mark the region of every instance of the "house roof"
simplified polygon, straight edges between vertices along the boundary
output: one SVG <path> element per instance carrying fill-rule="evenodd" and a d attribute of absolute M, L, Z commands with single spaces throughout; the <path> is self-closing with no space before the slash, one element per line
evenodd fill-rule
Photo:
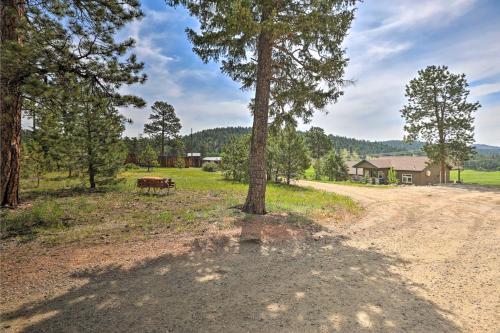
<path fill-rule="evenodd" d="M 360 161 L 350 160 L 350 161 L 346 161 L 346 165 L 348 166 L 349 170 L 349 174 L 352 175 L 363 175 L 363 172 L 361 168 L 357 169 L 357 174 L 356 172 L 356 168 L 353 166 L 359 162 Z"/>
<path fill-rule="evenodd" d="M 187 157 L 201 157 L 201 153 L 187 153 Z"/>
<path fill-rule="evenodd" d="M 355 167 L 359 167 L 364 162 L 371 164 L 375 168 L 381 169 L 388 168 L 394 168 L 394 170 L 413 171 L 422 171 L 429 165 L 430 161 L 427 157 L 423 156 L 393 156 L 389 157 L 385 157 L 366 160 L 363 160 L 352 166 Z"/>
<path fill-rule="evenodd" d="M 221 157 L 206 157 L 201 160 L 205 161 L 221 161 Z"/>

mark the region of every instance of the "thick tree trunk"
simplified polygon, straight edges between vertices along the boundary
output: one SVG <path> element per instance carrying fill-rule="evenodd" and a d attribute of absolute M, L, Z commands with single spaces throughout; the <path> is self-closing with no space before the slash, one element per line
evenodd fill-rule
<path fill-rule="evenodd" d="M 0 81 L 0 124 L 1 137 L 0 172 L 1 206 L 16 208 L 19 202 L 20 147 L 21 123 L 21 84 L 18 71 L 13 63 L 6 64 L 2 58 L 2 65 Z M 0 3 L 1 45 L 3 49 L 5 43 L 21 42 L 16 30 L 19 23 L 19 18 L 22 14 L 22 2 L 17 0 L 2 0 Z"/>
<path fill-rule="evenodd" d="M 266 147 L 268 127 L 268 118 L 271 78 L 272 64 L 272 45 L 271 34 L 266 31 L 262 31 L 259 37 L 258 46 L 258 63 L 253 125 L 252 132 L 250 153 L 249 166 L 249 170 L 250 180 L 248 193 L 243 210 L 248 213 L 255 214 L 265 214 L 266 170 Z M 264 20 L 267 15 L 263 15 Z"/>

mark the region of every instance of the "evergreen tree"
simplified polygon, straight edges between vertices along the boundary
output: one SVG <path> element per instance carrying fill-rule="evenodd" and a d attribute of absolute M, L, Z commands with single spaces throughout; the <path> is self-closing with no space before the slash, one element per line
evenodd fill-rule
<path fill-rule="evenodd" d="M 323 170 L 322 166 L 321 159 L 315 159 L 313 165 L 314 170 L 314 174 L 315 180 L 321 180 L 323 174 Z"/>
<path fill-rule="evenodd" d="M 348 168 L 345 162 L 339 154 L 335 154 L 335 153 L 332 149 L 323 159 L 322 164 L 323 174 L 329 178 L 327 179 L 331 181 L 336 180 L 346 180 L 348 177 Z"/>
<path fill-rule="evenodd" d="M 122 141 L 121 136 L 125 128 L 126 119 L 120 114 L 110 98 L 97 85 L 91 84 L 82 87 L 82 92 L 73 110 L 74 124 L 73 130 L 71 134 L 72 140 L 72 144 L 78 149 L 76 155 L 76 162 L 82 176 L 87 176 L 91 192 L 96 188 L 97 182 L 105 183 L 115 178 L 126 157 L 126 148 Z"/>
<path fill-rule="evenodd" d="M 267 180 L 270 181 L 274 177 L 275 182 L 278 182 L 279 175 L 280 169 L 279 170 L 278 156 L 280 148 L 279 145 L 277 131 L 272 129 L 269 133 L 267 148 L 266 164 L 267 168 Z"/>
<path fill-rule="evenodd" d="M 342 79 L 347 60 L 341 47 L 354 16 L 354 0 L 294 1 L 253 0 L 234 2 L 223 0 L 169 0 L 170 5 L 184 4 L 192 15 L 199 18 L 200 26 L 198 31 L 187 29 L 189 39 L 193 42 L 195 51 L 205 63 L 211 60 L 222 62 L 222 71 L 241 83 L 244 89 L 255 88 L 255 97 L 251 103 L 251 108 L 254 120 L 251 140 L 249 173 L 250 183 L 244 210 L 249 213 L 265 214 L 266 166 L 266 145 L 269 115 L 279 124 L 299 117 L 308 122 L 315 109 L 322 110 L 329 102 L 335 102 L 342 94 L 341 87 L 345 83 Z"/>
<path fill-rule="evenodd" d="M 76 76 L 82 79 L 95 81 L 112 98 L 116 97 L 118 89 L 121 85 L 144 81 L 146 77 L 139 74 L 144 64 L 137 63 L 135 55 L 125 56 L 134 44 L 132 38 L 119 43 L 115 37 L 116 32 L 128 22 L 142 16 L 139 0 L 85 0 L 56 0 L 34 1 L 4 0 L 0 2 L 1 58 L 0 76 L 1 144 L 0 205 L 16 207 L 18 203 L 21 119 L 22 105 L 25 100 L 43 98 L 49 94 L 51 99 L 64 103 L 64 82 L 67 76 Z M 138 104 L 140 100 L 129 96 Z"/>
<path fill-rule="evenodd" d="M 151 146 L 152 145 L 148 145 L 144 147 L 140 153 L 139 158 L 141 164 L 147 167 L 147 168 L 148 173 L 151 169 L 151 168 L 156 167 L 158 166 L 157 155 L 157 154 Z"/>
<path fill-rule="evenodd" d="M 311 153 L 311 157 L 315 159 L 319 159 L 325 155 L 332 148 L 332 144 L 330 140 L 322 128 L 318 127 L 311 127 L 305 134 L 305 141 L 308 148 Z"/>
<path fill-rule="evenodd" d="M 173 140 L 178 138 L 181 125 L 179 118 L 177 117 L 173 106 L 165 102 L 160 101 L 156 101 L 151 108 L 153 112 L 151 114 L 149 118 L 152 121 L 144 126 L 144 133 L 152 135 L 154 137 L 158 138 L 160 145 L 160 152 L 161 156 L 165 156 L 165 146 L 168 140 Z"/>
<path fill-rule="evenodd" d="M 473 147 L 462 143 L 461 140 L 453 140 L 451 144 L 449 149 L 450 155 L 449 160 L 451 165 L 457 169 L 458 173 L 458 183 L 461 183 L 461 171 L 464 167 L 466 161 L 470 160 L 475 153 L 475 151 Z"/>
<path fill-rule="evenodd" d="M 305 143 L 303 138 L 296 130 L 294 126 L 289 124 L 279 131 L 277 140 L 278 152 L 276 159 L 281 174 L 283 174 L 288 185 L 291 179 L 301 176 L 310 165 L 310 161 Z"/>
<path fill-rule="evenodd" d="M 409 103 L 400 111 L 406 122 L 404 129 L 407 133 L 406 140 L 411 142 L 417 140 L 423 140 L 425 144 L 423 149 L 431 160 L 440 164 L 440 183 L 446 183 L 446 164 L 453 157 L 453 152 L 466 150 L 474 141 L 473 134 L 474 129 L 473 122 L 473 114 L 480 106 L 479 102 L 472 103 L 466 102 L 469 94 L 468 85 L 464 74 L 454 74 L 449 72 L 447 66 L 428 66 L 427 68 L 418 72 L 418 77 L 410 81 L 406 88 L 406 95 Z"/>
<path fill-rule="evenodd" d="M 389 184 L 397 184 L 398 182 L 396 172 L 393 167 L 391 167 L 388 172 L 387 180 Z"/>
<path fill-rule="evenodd" d="M 43 176 L 48 170 L 49 161 L 47 156 L 42 147 L 36 140 L 32 139 L 28 139 L 23 141 L 22 146 L 22 174 L 29 177 L 32 176 L 36 177 L 37 181 L 37 188 L 40 184 L 40 181 Z"/>
<path fill-rule="evenodd" d="M 242 136 L 238 137 L 233 137 L 230 142 L 223 147 L 221 165 L 221 169 L 224 175 L 227 179 L 231 179 L 235 181 L 244 181 L 248 180 L 249 137 L 250 136 Z"/>

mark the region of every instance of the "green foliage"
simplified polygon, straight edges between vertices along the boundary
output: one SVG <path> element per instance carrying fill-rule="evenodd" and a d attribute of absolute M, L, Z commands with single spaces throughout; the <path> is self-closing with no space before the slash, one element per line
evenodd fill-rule
<path fill-rule="evenodd" d="M 141 164 L 147 167 L 148 172 L 154 167 L 158 166 L 158 156 L 154 149 L 149 145 L 147 145 L 142 151 L 140 155 L 139 156 L 139 160 Z"/>
<path fill-rule="evenodd" d="M 148 134 L 159 141 L 161 155 L 165 155 L 165 142 L 174 140 L 178 138 L 181 127 L 180 119 L 176 116 L 175 111 L 173 106 L 163 101 L 156 101 L 151 108 L 152 108 L 152 112 L 149 118 L 150 122 L 144 125 L 144 133 Z"/>
<path fill-rule="evenodd" d="M 114 178 L 123 160 L 123 147 L 120 139 L 126 120 L 118 114 L 116 107 L 129 105 L 141 107 L 146 103 L 136 96 L 120 94 L 123 85 L 145 82 L 146 76 L 141 74 L 144 64 L 137 62 L 136 55 L 129 53 L 135 43 L 131 38 L 120 42 L 116 34 L 124 25 L 142 16 L 139 2 L 135 0 L 84 1 L 68 0 L 47 0 L 14 2 L 5 13 L 9 22 L 17 22 L 19 26 L 12 25 L 20 37 L 13 40 L 2 40 L 1 65 L 2 84 L 8 80 L 19 84 L 24 112 L 33 122 L 34 138 L 43 149 L 45 156 L 53 162 L 52 168 L 66 167 L 70 172 L 77 168 L 82 176 L 87 175 L 90 188 L 94 189 L 98 181 Z M 19 11 L 14 6 L 23 7 Z"/>
<path fill-rule="evenodd" d="M 389 184 L 397 184 L 398 182 L 397 176 L 396 172 L 392 166 L 388 171 L 387 180 Z"/>
<path fill-rule="evenodd" d="M 222 152 L 221 169 L 226 179 L 230 179 L 239 182 L 248 180 L 248 170 L 249 166 L 248 162 L 250 145 L 249 136 L 233 137 L 229 143 L 224 146 Z"/>
<path fill-rule="evenodd" d="M 48 171 L 49 163 L 49 159 L 46 153 L 43 148 L 36 140 L 32 139 L 26 139 L 22 144 L 21 151 L 22 155 L 21 165 L 22 171 L 21 175 L 25 177 L 35 177 L 37 180 L 37 186 L 40 186 L 40 181 L 44 174 Z"/>
<path fill-rule="evenodd" d="M 285 177 L 287 184 L 289 184 L 291 179 L 299 177 L 303 175 L 305 171 L 310 165 L 310 160 L 303 137 L 297 132 L 294 126 L 290 125 L 286 125 L 284 128 L 278 131 L 276 143 L 278 151 L 276 158 L 277 165 L 279 169 L 279 173 Z"/>
<path fill-rule="evenodd" d="M 187 29 L 188 37 L 194 45 L 193 50 L 205 62 L 212 60 L 222 62 L 221 70 L 235 80 L 241 82 L 243 89 L 253 88 L 257 80 L 257 64 L 254 60 L 257 56 L 259 36 L 266 35 L 271 39 L 272 51 L 272 75 L 270 112 L 279 124 L 293 116 L 308 119 L 312 116 L 314 109 L 323 109 L 328 103 L 336 101 L 342 94 L 340 89 L 344 82 L 342 78 L 347 61 L 342 48 L 342 42 L 354 17 L 354 0 L 310 2 L 296 1 L 274 2 L 245 1 L 228 6 L 225 0 L 212 1 L 170 0 L 169 4 L 184 4 L 192 15 L 199 18 L 201 25 L 199 30 Z"/>
<path fill-rule="evenodd" d="M 314 179 L 317 180 L 321 180 L 323 174 L 323 170 L 322 163 L 321 159 L 317 159 L 315 160 L 314 161 L 313 167 L 314 171 Z"/>
<path fill-rule="evenodd" d="M 472 152 L 471 146 L 474 141 L 473 113 L 481 106 L 478 102 L 472 103 L 467 102 L 469 92 L 465 74 L 454 74 L 449 72 L 447 66 L 428 66 L 427 68 L 418 72 L 418 77 L 410 81 L 406 88 L 406 95 L 408 102 L 401 111 L 402 116 L 406 122 L 404 129 L 407 134 L 405 139 L 410 142 L 420 140 L 425 142 L 423 149 L 432 161 L 446 163 L 444 162 L 462 161 L 467 160 Z"/>
<path fill-rule="evenodd" d="M 61 219 L 64 213 L 63 209 L 56 202 L 48 201 L 35 205 L 32 209 L 22 210 L 13 214 L 7 214 L 5 215 L 1 225 L 1 231 L 4 236 L 12 236 L 14 235 L 26 237 L 32 237 L 36 234 L 38 229 L 46 229 L 55 230 L 63 228 L 66 226 L 65 222 Z"/>
<path fill-rule="evenodd" d="M 483 154 L 482 151 L 476 151 L 478 152 L 473 158 L 469 160 L 464 162 L 464 167 L 468 169 L 482 170 L 487 171 L 487 170 L 491 171 L 495 170 L 500 171 L 500 154 L 496 153 L 488 154 Z"/>
<path fill-rule="evenodd" d="M 331 151 L 322 159 L 322 167 L 323 173 L 330 181 L 345 180 L 348 178 L 348 168 L 341 156 L 333 151 Z"/>
<path fill-rule="evenodd" d="M 244 127 L 224 127 L 222 128 L 216 128 L 204 130 L 188 135 L 183 136 L 182 140 L 185 146 L 189 148 L 189 152 L 201 152 L 202 157 L 211 156 L 220 156 L 224 145 L 228 144 L 232 137 L 237 136 L 242 136 L 250 133 L 252 128 Z"/>
<path fill-rule="evenodd" d="M 219 167 L 218 166 L 215 162 L 205 162 L 204 164 L 203 162 L 202 169 L 204 171 L 210 172 L 214 172 L 218 171 Z"/>
<path fill-rule="evenodd" d="M 311 157 L 315 159 L 319 159 L 324 156 L 327 152 L 331 150 L 332 147 L 332 143 L 322 128 L 316 127 L 311 127 L 305 134 L 305 141 L 308 148 L 311 153 Z"/>
<path fill-rule="evenodd" d="M 137 165 L 133 163 L 128 163 L 124 165 L 124 170 L 128 171 L 133 170 L 139 169 L 141 168 Z"/>
<path fill-rule="evenodd" d="M 184 158 L 185 157 L 179 156 L 176 159 L 175 163 L 175 167 L 181 169 L 186 167 L 186 162 Z"/>

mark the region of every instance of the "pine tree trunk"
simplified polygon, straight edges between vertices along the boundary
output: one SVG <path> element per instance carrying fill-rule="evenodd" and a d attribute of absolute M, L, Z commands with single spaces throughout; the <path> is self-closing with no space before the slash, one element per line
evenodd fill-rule
<path fill-rule="evenodd" d="M 270 91 L 272 63 L 272 45 L 271 34 L 266 31 L 262 31 L 259 37 L 258 46 L 258 63 L 253 125 L 252 132 L 250 152 L 249 167 L 250 182 L 247 196 L 243 211 L 253 214 L 265 214 L 266 168 L 266 147 L 268 127 L 268 118 Z M 269 13 L 264 12 L 268 9 L 264 9 L 263 20 L 267 18 Z"/>
<path fill-rule="evenodd" d="M 19 75 L 13 67 L 6 69 L 2 69 L 0 80 L 0 121 L 1 141 L 0 170 L 1 206 L 16 208 L 19 202 L 19 188 L 20 154 L 21 116 L 21 94 L 20 90 L 21 86 Z M 1 40 L 2 49 L 5 42 L 21 42 L 16 30 L 19 23 L 19 18 L 22 14 L 23 3 L 18 0 L 3 0 L 0 2 Z M 2 67 L 7 68 L 5 62 Z"/>
<path fill-rule="evenodd" d="M 95 190 L 96 186 L 95 179 L 95 170 L 93 165 L 91 164 L 89 164 L 88 169 L 89 176 L 90 190 L 91 192 Z"/>

